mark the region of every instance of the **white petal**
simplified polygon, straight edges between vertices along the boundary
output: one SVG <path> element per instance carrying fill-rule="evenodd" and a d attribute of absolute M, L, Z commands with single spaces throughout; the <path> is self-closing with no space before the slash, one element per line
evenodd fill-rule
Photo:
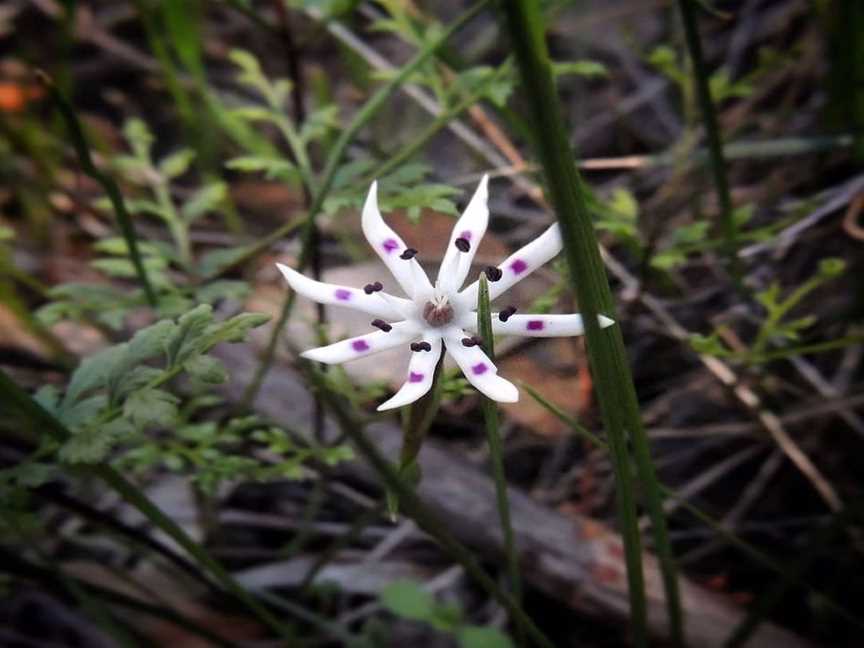
<path fill-rule="evenodd" d="M 416 259 L 405 260 L 400 257 L 407 247 L 403 240 L 385 223 L 378 208 L 377 193 L 377 182 L 373 182 L 363 208 L 361 221 L 363 231 L 369 243 L 388 268 L 407 295 L 412 298 L 426 297 L 433 290 L 428 278 Z"/>
<path fill-rule="evenodd" d="M 502 278 L 495 282 L 489 282 L 490 301 L 494 299 L 537 269 L 556 256 L 562 250 L 562 241 L 558 223 L 551 226 L 541 235 L 511 255 L 502 263 L 497 266 L 502 272 Z M 476 308 L 479 284 L 474 282 L 459 294 L 463 304 L 472 304 Z"/>
<path fill-rule="evenodd" d="M 361 289 L 325 283 L 309 278 L 285 265 L 277 263 L 277 266 L 293 290 L 302 295 L 319 303 L 336 305 L 349 307 L 382 318 L 390 320 L 398 320 L 406 318 L 403 313 L 412 306 L 412 302 L 378 292 L 368 295 Z"/>
<path fill-rule="evenodd" d="M 511 315 L 505 323 L 500 320 L 497 313 L 493 313 L 491 321 L 494 335 L 515 335 L 531 337 L 552 337 L 575 336 L 584 334 L 584 324 L 581 314 L 537 314 Z M 466 314 L 459 323 L 472 330 L 477 330 L 476 313 Z M 598 322 L 602 329 L 614 324 L 614 320 L 598 314 Z M 472 318 L 474 323 L 469 323 Z"/>
<path fill-rule="evenodd" d="M 456 361 L 468 381 L 489 398 L 501 402 L 516 402 L 519 398 L 518 390 L 513 384 L 497 375 L 497 369 L 482 349 L 478 346 L 467 347 L 462 344 L 461 340 L 469 336 L 462 330 L 456 327 L 448 327 L 445 336 L 446 350 Z"/>
<path fill-rule="evenodd" d="M 432 385 L 436 365 L 441 355 L 442 343 L 440 334 L 426 331 L 423 336 L 423 340 L 429 342 L 432 348 L 430 352 L 424 351 L 413 352 L 410 359 L 406 381 L 394 396 L 379 406 L 378 411 L 393 409 L 416 401 L 428 392 Z"/>
<path fill-rule="evenodd" d="M 406 352 L 408 343 L 418 338 L 422 330 L 410 322 L 397 322 L 392 325 L 390 332 L 378 331 L 344 340 L 322 347 L 315 348 L 301 353 L 301 357 L 315 361 L 330 364 L 336 364 L 360 358 L 401 345 L 406 345 Z"/>
<path fill-rule="evenodd" d="M 455 224 L 439 271 L 438 282 L 443 291 L 449 294 L 455 292 L 462 286 L 469 271 L 475 254 L 486 231 L 489 217 L 488 202 L 488 175 L 484 175 L 468 205 L 462 215 Z M 455 241 L 460 238 L 466 239 L 469 243 L 470 247 L 467 252 L 461 252 L 455 245 Z"/>

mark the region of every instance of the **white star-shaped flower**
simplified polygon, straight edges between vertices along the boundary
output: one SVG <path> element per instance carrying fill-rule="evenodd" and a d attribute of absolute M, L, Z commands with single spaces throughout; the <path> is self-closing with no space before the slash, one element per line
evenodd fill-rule
<path fill-rule="evenodd" d="M 294 291 L 319 303 L 346 306 L 375 316 L 371 324 L 380 330 L 303 352 L 302 357 L 322 363 L 338 364 L 399 346 L 411 351 L 405 383 L 394 396 L 379 406 L 378 411 L 396 408 L 417 401 L 431 388 L 436 365 L 444 348 L 455 361 L 471 384 L 488 397 L 499 402 L 517 402 L 519 394 L 514 384 L 497 375 L 497 370 L 470 332 L 476 333 L 479 281 L 461 289 L 488 224 L 488 178 L 484 176 L 466 209 L 455 225 L 434 287 L 415 257 L 417 251 L 407 247 L 403 241 L 383 220 L 377 203 L 377 183 L 372 184 L 362 212 L 362 229 L 369 243 L 388 268 L 408 298 L 397 297 L 383 292 L 379 281 L 360 289 L 324 283 L 309 278 L 282 264 L 276 264 Z M 560 231 L 556 223 L 534 240 L 510 256 L 496 268 L 488 268 L 490 301 L 494 299 L 557 255 L 562 248 Z M 509 307 L 491 316 L 494 334 L 544 337 L 581 335 L 585 331 L 580 314 L 514 315 L 515 307 Z M 614 324 L 613 320 L 601 315 L 598 320 L 602 328 Z"/>

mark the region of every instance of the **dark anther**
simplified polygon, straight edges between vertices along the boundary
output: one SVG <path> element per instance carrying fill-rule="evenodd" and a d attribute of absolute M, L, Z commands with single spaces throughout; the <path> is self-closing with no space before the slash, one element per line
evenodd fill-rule
<path fill-rule="evenodd" d="M 385 332 L 389 332 L 392 328 L 392 326 L 386 322 L 380 319 L 376 319 L 371 322 L 371 325 Z"/>
<path fill-rule="evenodd" d="M 412 351 L 416 352 L 423 351 L 431 351 L 431 346 L 428 342 L 424 341 L 418 342 L 411 343 L 410 347 Z"/>
<path fill-rule="evenodd" d="M 508 306 L 500 311 L 498 315 L 499 321 L 506 322 L 518 309 L 514 306 Z"/>
<path fill-rule="evenodd" d="M 401 259 L 408 260 L 412 259 L 419 252 L 415 249 L 411 248 L 406 248 L 400 256 Z"/>
<path fill-rule="evenodd" d="M 380 291 L 384 288 L 381 282 L 375 281 L 372 285 L 372 286 L 375 292 Z"/>
<path fill-rule="evenodd" d="M 466 253 L 470 250 L 470 242 L 465 238 L 460 238 L 455 239 L 455 245 L 461 252 Z"/>
<path fill-rule="evenodd" d="M 478 346 L 482 345 L 482 338 L 475 336 L 470 337 L 462 338 L 461 342 L 464 346 L 469 347 Z"/>
<path fill-rule="evenodd" d="M 379 282 L 375 282 L 364 286 L 364 291 L 367 295 L 371 295 L 375 292 L 383 290 L 383 285 Z"/>
<path fill-rule="evenodd" d="M 486 276 L 489 281 L 494 282 L 500 280 L 503 274 L 500 268 L 493 266 L 488 266 L 484 271 Z"/>

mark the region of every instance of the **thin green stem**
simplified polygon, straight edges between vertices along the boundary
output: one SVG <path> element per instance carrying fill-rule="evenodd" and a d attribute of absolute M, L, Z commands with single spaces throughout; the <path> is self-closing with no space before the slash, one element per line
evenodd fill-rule
<path fill-rule="evenodd" d="M 522 627 L 527 636 L 537 645 L 546 648 L 552 648 L 553 644 L 528 616 L 511 595 L 501 589 L 481 567 L 471 552 L 454 537 L 443 522 L 426 507 L 411 487 L 405 483 L 398 471 L 379 451 L 362 430 L 362 426 L 351 414 L 341 401 L 328 390 L 324 378 L 307 363 L 304 367 L 308 378 L 336 418 L 344 434 L 351 439 L 358 450 L 384 482 L 385 486 L 398 497 L 401 509 L 422 529 L 435 539 L 447 553 L 463 566 L 469 576 L 502 605 L 506 608 L 516 624 Z"/>
<path fill-rule="evenodd" d="M 64 119 L 83 171 L 100 185 L 107 195 L 112 205 L 118 225 L 128 248 L 133 265 L 150 306 L 155 308 L 159 302 L 150 282 L 138 248 L 138 238 L 135 228 L 117 184 L 110 175 L 102 172 L 95 166 L 90 153 L 90 147 L 83 129 L 71 104 L 60 91 L 51 79 L 43 72 L 39 72 L 38 77 L 46 88 L 52 100 Z"/>
<path fill-rule="evenodd" d="M 523 94 L 528 107 L 536 148 L 543 167 L 551 199 L 556 211 L 571 277 L 580 279 L 574 286 L 586 327 L 587 347 L 603 421 L 610 441 L 612 463 L 616 480 L 617 509 L 624 543 L 630 601 L 633 639 L 636 646 L 647 646 L 647 611 L 643 570 L 641 538 L 636 515 L 635 487 L 632 476 L 629 447 L 633 448 L 639 479 L 645 492 L 663 578 L 671 635 L 675 644 L 683 645 L 683 624 L 675 563 L 672 554 L 659 490 L 619 324 L 602 330 L 597 315 L 614 313 L 614 303 L 594 230 L 587 192 L 577 171 L 560 108 L 538 0 L 505 0 L 502 5 L 521 76 Z"/>
<path fill-rule="evenodd" d="M 500 433 L 497 403 L 484 395 L 481 401 L 486 430 L 496 494 L 496 502 L 504 540 L 504 546 L 513 598 L 520 603 L 522 594 L 519 558 L 512 525 L 503 456 L 503 446 Z M 483 349 L 494 363 L 494 339 L 491 320 L 491 310 L 487 279 L 481 274 L 479 285 L 477 316 L 477 329 L 483 341 Z"/>
<path fill-rule="evenodd" d="M 730 272 L 736 284 L 742 289 L 743 283 L 741 264 L 737 254 L 738 244 L 738 229 L 735 222 L 730 189 L 726 170 L 721 131 L 710 89 L 710 80 L 704 57 L 696 19 L 696 2 L 692 0 L 678 0 L 683 22 L 686 40 L 692 63 L 698 99 L 708 141 L 709 158 L 720 209 L 721 228 L 725 241 L 724 250 Z"/>

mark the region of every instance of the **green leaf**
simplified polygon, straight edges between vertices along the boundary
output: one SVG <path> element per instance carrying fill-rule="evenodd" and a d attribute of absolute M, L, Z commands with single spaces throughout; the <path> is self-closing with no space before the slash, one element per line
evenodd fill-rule
<path fill-rule="evenodd" d="M 144 365 L 135 367 L 128 371 L 124 372 L 119 378 L 114 391 L 118 401 L 134 391 L 142 389 L 163 375 L 164 371 L 154 367 Z"/>
<path fill-rule="evenodd" d="M 340 123 L 338 106 L 332 105 L 327 105 L 309 114 L 304 122 L 299 134 L 301 140 L 307 143 L 322 138 L 331 130 L 338 127 Z"/>
<path fill-rule="evenodd" d="M 235 343 L 244 341 L 245 337 L 249 330 L 261 326 L 270 320 L 270 315 L 259 313 L 242 313 L 223 322 L 213 325 L 207 332 L 206 337 L 206 348 L 210 348 L 216 344 L 223 342 Z"/>
<path fill-rule="evenodd" d="M 84 360 L 74 372 L 71 378 L 63 403 L 64 408 L 78 400 L 89 391 L 106 386 L 108 379 L 117 365 L 122 362 L 127 349 L 126 345 L 118 345 L 103 350 Z"/>
<path fill-rule="evenodd" d="M 578 60 L 566 62 L 556 62 L 552 64 L 553 72 L 554 76 L 575 75 L 591 78 L 604 78 L 609 76 L 609 72 L 605 65 L 597 61 L 585 60 Z"/>
<path fill-rule="evenodd" d="M 169 359 L 171 365 L 183 362 L 194 354 L 204 350 L 201 340 L 203 335 L 213 321 L 212 308 L 209 304 L 202 304 L 181 316 L 178 321 L 179 330 L 169 349 Z"/>
<path fill-rule="evenodd" d="M 96 242 L 92 247 L 96 251 L 116 256 L 129 256 L 129 251 L 125 239 L 118 237 L 109 237 Z M 148 242 L 138 241 L 138 247 L 143 256 L 159 256 L 160 253 L 158 247 Z"/>
<path fill-rule="evenodd" d="M 129 419 L 139 428 L 144 428 L 150 426 L 168 426 L 176 421 L 178 414 L 177 406 L 179 399 L 175 396 L 163 390 L 157 389 L 145 389 L 131 394 L 124 403 L 123 410 L 124 416 Z"/>
<path fill-rule="evenodd" d="M 272 158 L 256 156 L 242 156 L 231 159 L 226 163 L 226 167 L 233 170 L 248 172 L 264 172 L 267 179 L 291 180 L 297 176 L 297 171 L 295 166 L 287 160 L 280 158 Z"/>
<path fill-rule="evenodd" d="M 34 395 L 34 400 L 50 413 L 56 416 L 58 410 L 60 399 L 59 391 L 55 385 L 46 385 L 41 387 L 40 387 Z"/>
<path fill-rule="evenodd" d="M 168 179 L 172 179 L 183 175 L 188 169 L 195 156 L 195 151 L 185 148 L 177 151 L 165 157 L 159 162 L 158 169 L 161 175 Z"/>
<path fill-rule="evenodd" d="M 392 613 L 406 619 L 422 621 L 431 621 L 435 615 L 436 603 L 434 597 L 417 583 L 412 581 L 403 580 L 390 583 L 380 592 L 381 604 Z"/>
<path fill-rule="evenodd" d="M 193 357 L 185 362 L 183 366 L 186 371 L 195 379 L 203 383 L 210 384 L 221 384 L 227 381 L 228 377 L 228 373 L 224 366 L 218 359 L 204 355 L 199 355 Z"/>
<path fill-rule="evenodd" d="M 495 628 L 475 626 L 465 626 L 459 630 L 457 637 L 461 648 L 513 648 L 514 645 L 509 637 Z"/>
<path fill-rule="evenodd" d="M 144 160 L 149 160 L 150 156 L 150 147 L 154 139 L 152 134 L 145 122 L 136 118 L 132 118 L 125 123 L 123 131 L 126 138 L 129 142 L 137 158 Z"/>
<path fill-rule="evenodd" d="M 162 320 L 150 326 L 137 332 L 129 343 L 129 353 L 128 362 L 133 365 L 153 358 L 167 352 L 170 342 L 177 335 L 178 327 L 172 320 Z"/>
<path fill-rule="evenodd" d="M 224 204 L 226 198 L 228 193 L 228 186 L 223 182 L 215 182 L 202 187 L 197 191 L 186 201 L 181 210 L 182 215 L 187 223 L 191 223 L 207 213 L 215 210 Z"/>
<path fill-rule="evenodd" d="M 134 430 L 129 422 L 121 418 L 98 427 L 91 427 L 83 429 L 73 434 L 60 448 L 58 455 L 61 460 L 67 463 L 97 463 L 103 461 L 111 450 L 118 439 L 133 434 Z"/>
<path fill-rule="evenodd" d="M 80 400 L 62 409 L 59 413 L 58 418 L 68 428 L 75 430 L 90 426 L 103 412 L 107 404 L 107 397 L 103 394 L 99 394 Z"/>
<path fill-rule="evenodd" d="M 843 259 L 837 258 L 827 258 L 820 261 L 818 269 L 818 274 L 823 278 L 832 278 L 842 275 L 846 268 L 846 263 Z"/>

